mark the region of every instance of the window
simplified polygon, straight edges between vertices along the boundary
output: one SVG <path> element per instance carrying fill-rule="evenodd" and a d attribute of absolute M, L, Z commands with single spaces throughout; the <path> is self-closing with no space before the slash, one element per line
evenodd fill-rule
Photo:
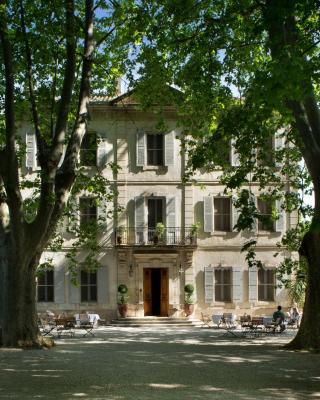
<path fill-rule="evenodd" d="M 97 208 L 95 203 L 95 199 L 91 198 L 80 198 L 80 228 L 82 225 L 82 227 L 86 225 L 92 221 L 96 221 L 97 219 Z"/>
<path fill-rule="evenodd" d="M 259 269 L 258 272 L 258 300 L 263 301 L 274 301 L 275 295 L 275 275 L 273 270 L 271 269 Z"/>
<path fill-rule="evenodd" d="M 272 219 L 272 203 L 271 201 L 267 201 L 260 199 L 258 199 L 258 209 L 261 217 L 262 218 L 258 220 L 258 230 L 261 231 L 267 231 L 271 232 L 274 231 L 274 222 Z"/>
<path fill-rule="evenodd" d="M 54 271 L 52 270 L 48 270 L 41 272 L 41 273 L 38 277 L 37 286 L 37 290 L 38 302 L 53 302 L 54 300 Z"/>
<path fill-rule="evenodd" d="M 84 136 L 81 144 L 80 155 L 80 161 L 81 165 L 86 166 L 96 166 L 97 160 L 97 138 L 96 133 L 92 132 L 86 132 Z"/>
<path fill-rule="evenodd" d="M 148 227 L 151 228 L 155 228 L 157 223 L 160 222 L 164 223 L 163 219 L 164 209 L 164 200 L 160 198 L 155 198 L 151 199 L 152 198 L 148 199 Z"/>
<path fill-rule="evenodd" d="M 228 198 L 215 198 L 214 201 L 214 230 L 219 231 L 230 231 L 231 229 L 231 200 Z"/>
<path fill-rule="evenodd" d="M 162 134 L 147 134 L 147 165 L 152 165 L 157 166 L 164 165 L 164 139 Z"/>
<path fill-rule="evenodd" d="M 97 272 L 87 271 L 82 270 L 81 273 L 81 302 L 96 302 L 97 300 Z"/>
<path fill-rule="evenodd" d="M 274 165 L 274 145 L 273 136 L 271 136 L 265 140 L 264 144 L 257 149 L 257 165 L 265 167 L 269 166 L 269 167 Z"/>
<path fill-rule="evenodd" d="M 222 269 L 215 269 L 215 301 L 226 302 L 231 302 L 231 268 L 226 268 Z"/>

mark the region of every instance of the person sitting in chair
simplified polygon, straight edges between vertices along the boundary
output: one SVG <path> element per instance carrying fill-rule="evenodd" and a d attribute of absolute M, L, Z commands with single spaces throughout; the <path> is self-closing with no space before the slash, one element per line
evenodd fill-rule
<path fill-rule="evenodd" d="M 300 324 L 301 315 L 300 311 L 299 311 L 297 303 L 293 303 L 292 307 L 291 308 L 289 313 L 290 315 L 290 319 L 289 324 L 292 324 L 297 326 L 298 329 Z"/>
<path fill-rule="evenodd" d="M 280 332 L 283 332 L 285 329 L 285 325 L 284 323 L 285 319 L 285 315 L 283 311 L 282 312 L 282 307 L 279 305 L 277 308 L 277 312 L 276 310 L 273 314 L 273 321 L 275 322 L 275 326 L 274 331 L 275 332 L 276 327 L 279 326 L 280 326 Z"/>

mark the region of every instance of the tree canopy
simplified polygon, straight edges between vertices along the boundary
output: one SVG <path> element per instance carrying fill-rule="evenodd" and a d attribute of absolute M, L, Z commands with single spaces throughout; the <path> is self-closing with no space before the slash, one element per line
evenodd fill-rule
<path fill-rule="evenodd" d="M 127 34 L 134 35 L 135 41 L 128 64 L 131 71 L 136 68 L 138 80 L 134 75 L 130 76 L 149 104 L 160 99 L 166 84 L 177 85 L 184 94 L 176 104 L 179 110 L 181 123 L 185 129 L 187 146 L 190 151 L 190 172 L 200 168 L 211 170 L 223 166 L 224 172 L 221 179 L 227 189 L 238 194 L 237 204 L 242 210 L 237 225 L 238 229 L 252 228 L 256 218 L 263 219 L 252 200 L 250 185 L 259 185 L 261 194 L 268 200 L 282 199 L 282 207 L 289 212 L 298 210 L 300 216 L 312 218 L 312 224 L 305 224 L 300 220 L 295 229 L 286 233 L 279 248 L 286 246 L 291 251 L 298 251 L 307 260 L 307 293 L 301 330 L 291 345 L 296 348 L 319 348 L 320 324 L 313 318 L 320 306 L 319 290 L 320 264 L 320 255 L 316 247 L 319 233 L 320 199 L 319 175 L 320 115 L 318 103 L 319 91 L 319 58 L 320 12 L 319 1 L 303 1 L 249 0 L 240 2 L 232 0 L 204 1 L 146 1 L 133 3 L 127 13 L 131 17 Z M 237 167 L 227 165 L 225 161 L 226 148 L 231 140 L 240 161 Z M 300 262 L 294 263 L 290 256 L 281 267 L 280 272 L 292 272 L 297 268 L 303 268 Z M 249 265 L 259 265 L 254 250 L 256 239 L 247 244 Z M 310 193 L 310 185 L 314 188 L 315 208 L 303 204 L 303 195 Z M 276 133 L 274 153 L 270 153 L 270 143 Z M 282 139 L 284 146 L 276 146 Z M 274 220 L 278 217 L 275 209 Z"/>
<path fill-rule="evenodd" d="M 81 143 L 87 129 L 89 98 L 93 95 L 115 94 L 116 81 L 123 70 L 123 61 L 126 57 L 128 46 L 118 38 L 117 26 L 120 22 L 115 17 L 122 2 L 87 1 L 66 0 L 62 2 L 58 1 L 1 0 L 0 5 L 0 38 L 1 42 L 0 61 L 1 74 L 0 87 L 0 222 L 0 321 L 3 344 L 10 346 L 29 346 L 40 345 L 44 342 L 38 335 L 35 301 L 35 274 L 42 253 L 47 246 L 57 247 L 62 241 L 54 237 L 59 220 L 63 217 L 72 194 L 84 189 L 94 193 L 94 202 L 100 203 L 111 198 L 108 181 L 97 170 L 95 176 L 84 174 L 78 162 Z M 101 221 L 95 226 L 88 226 L 86 231 L 76 229 L 77 240 L 70 254 L 71 266 L 78 246 L 85 245 L 89 253 L 87 260 L 90 265 L 95 266 L 94 254 L 97 250 L 95 235 Z M 35 133 L 37 149 L 37 171 L 30 175 L 23 164 L 28 155 L 21 131 L 26 129 Z"/>

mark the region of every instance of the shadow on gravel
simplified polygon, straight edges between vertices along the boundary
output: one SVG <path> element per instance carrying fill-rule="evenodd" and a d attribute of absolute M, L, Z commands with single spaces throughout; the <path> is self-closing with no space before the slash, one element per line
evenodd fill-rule
<path fill-rule="evenodd" d="M 197 329 L 175 330 L 170 329 L 110 328 L 99 329 L 94 338 L 63 338 L 57 341 L 57 346 L 50 350 L 9 351 L 4 349 L 0 351 L 0 399 L 69 399 L 150 400 L 155 399 L 182 400 L 237 399 L 245 400 L 282 398 L 295 400 L 304 399 L 320 399 L 320 361 L 318 355 L 285 351 L 280 347 L 291 339 L 290 334 L 279 337 L 269 337 L 254 339 L 243 339 L 224 337 L 218 332 L 208 329 Z"/>

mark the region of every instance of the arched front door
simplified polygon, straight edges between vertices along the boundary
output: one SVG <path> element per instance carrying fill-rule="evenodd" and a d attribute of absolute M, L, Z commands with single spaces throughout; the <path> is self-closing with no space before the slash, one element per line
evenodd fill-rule
<path fill-rule="evenodd" d="M 143 272 L 144 280 L 143 278 L 144 296 L 144 316 L 168 316 L 169 300 L 169 277 L 168 268 L 144 268 Z"/>

